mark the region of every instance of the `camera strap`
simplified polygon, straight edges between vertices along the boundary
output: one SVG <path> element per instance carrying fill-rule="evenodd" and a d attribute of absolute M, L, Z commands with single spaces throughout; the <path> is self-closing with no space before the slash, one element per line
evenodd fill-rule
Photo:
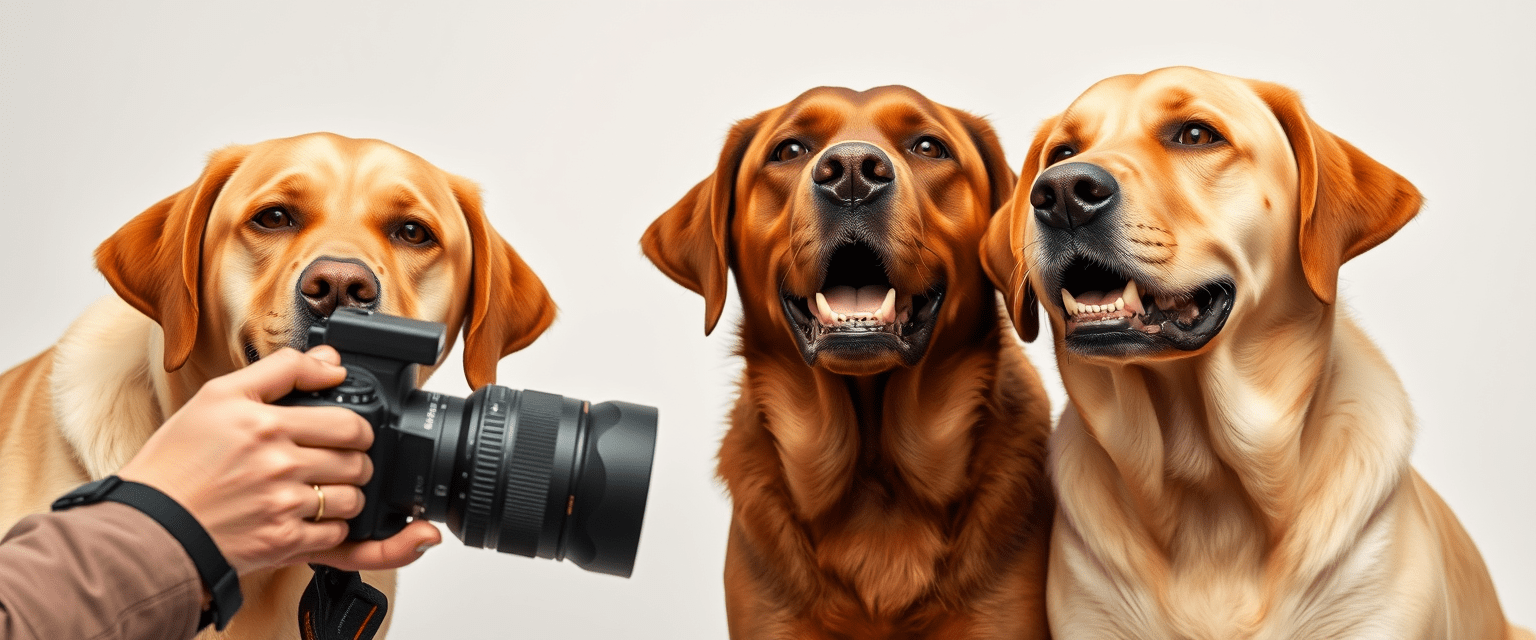
<path fill-rule="evenodd" d="M 357 571 L 344 571 L 323 565 L 311 564 L 314 576 L 301 597 L 298 613 L 298 621 L 302 640 L 371 640 L 378 631 L 388 610 L 387 598 L 381 591 L 363 582 Z"/>

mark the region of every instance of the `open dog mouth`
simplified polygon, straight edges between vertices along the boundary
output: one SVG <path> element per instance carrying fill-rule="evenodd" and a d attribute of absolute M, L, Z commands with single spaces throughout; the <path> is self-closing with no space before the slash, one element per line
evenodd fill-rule
<path fill-rule="evenodd" d="M 1085 353 L 1128 354 L 1157 348 L 1159 343 L 1182 350 L 1195 350 L 1203 346 L 1220 331 L 1232 308 L 1236 288 L 1230 279 L 1218 279 L 1188 290 L 1173 292 L 1158 290 L 1091 259 L 1080 256 L 1072 261 L 1061 275 L 1060 302 L 1064 312 L 1066 339 L 1069 347 Z"/>
<path fill-rule="evenodd" d="M 896 351 L 909 365 L 921 358 L 945 295 L 942 283 L 921 293 L 902 293 L 891 283 L 883 261 L 873 248 L 861 241 L 840 246 L 829 258 L 821 288 L 809 298 L 781 291 L 782 304 L 807 363 L 813 365 L 820 350 L 835 349 L 853 355 L 876 355 L 876 351 Z"/>

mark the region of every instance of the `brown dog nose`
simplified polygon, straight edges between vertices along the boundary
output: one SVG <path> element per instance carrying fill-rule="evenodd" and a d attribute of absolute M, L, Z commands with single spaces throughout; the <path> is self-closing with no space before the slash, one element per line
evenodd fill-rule
<path fill-rule="evenodd" d="M 868 204 L 879 198 L 894 180 L 894 174 L 889 157 L 880 149 L 872 144 L 860 142 L 845 142 L 826 149 L 813 172 L 813 178 L 821 195 L 835 204 L 846 206 L 860 204 Z"/>
<path fill-rule="evenodd" d="M 1052 227 L 1069 230 L 1084 226 L 1097 215 L 1114 207 L 1118 202 L 1118 185 L 1115 179 L 1105 170 L 1096 165 L 1080 162 L 1059 165 L 1048 169 L 1038 177 L 1030 194 L 1030 201 L 1040 222 Z"/>
<path fill-rule="evenodd" d="M 379 283 L 371 269 L 359 262 L 347 259 L 320 258 L 311 263 L 300 275 L 298 286 L 300 296 L 311 313 L 318 318 L 328 317 L 339 306 L 374 309 L 378 303 Z"/>

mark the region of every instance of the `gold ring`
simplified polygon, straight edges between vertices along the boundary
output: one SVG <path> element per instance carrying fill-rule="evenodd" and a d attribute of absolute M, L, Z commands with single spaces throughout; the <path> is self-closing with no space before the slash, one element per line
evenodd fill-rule
<path fill-rule="evenodd" d="M 324 494 L 322 488 L 318 485 L 312 485 L 319 499 L 319 505 L 316 513 L 311 520 L 318 523 L 324 516 L 326 503 Z"/>

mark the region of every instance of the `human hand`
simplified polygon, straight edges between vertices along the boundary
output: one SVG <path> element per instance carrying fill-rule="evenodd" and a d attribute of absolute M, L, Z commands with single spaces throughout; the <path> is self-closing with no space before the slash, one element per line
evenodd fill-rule
<path fill-rule="evenodd" d="M 354 412 L 340 407 L 294 407 L 267 405 L 294 390 L 315 390 L 337 385 L 346 377 L 338 353 L 323 345 L 303 354 L 290 349 L 280 350 L 243 369 L 210 381 L 156 431 L 118 476 L 155 487 L 185 507 L 208 532 L 232 567 L 242 575 L 262 568 L 312 561 L 348 570 L 395 568 L 409 563 L 442 540 L 440 532 L 427 521 L 415 521 L 388 540 L 346 542 L 347 519 L 360 513 L 364 502 L 360 486 L 372 476 L 372 463 L 365 453 L 374 437 L 369 424 Z M 324 518 L 315 522 L 321 498 L 314 486 L 324 493 Z"/>

